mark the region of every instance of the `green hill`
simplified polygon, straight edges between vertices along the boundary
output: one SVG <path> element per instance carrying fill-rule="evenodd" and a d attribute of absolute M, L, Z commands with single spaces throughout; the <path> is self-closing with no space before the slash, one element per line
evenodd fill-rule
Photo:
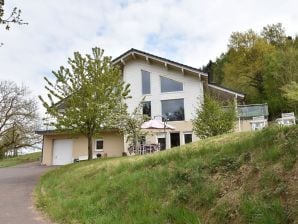
<path fill-rule="evenodd" d="M 36 190 L 38 206 L 47 213 L 55 221 L 59 223 L 143 223 L 157 224 L 172 223 L 266 223 L 270 224 L 279 223 L 298 223 L 298 167 L 297 163 L 298 145 L 298 126 L 290 128 L 272 128 L 256 133 L 234 133 L 196 142 L 179 148 L 169 150 L 152 155 L 99 160 L 90 162 L 83 162 L 67 166 L 51 171 L 42 177 Z"/>

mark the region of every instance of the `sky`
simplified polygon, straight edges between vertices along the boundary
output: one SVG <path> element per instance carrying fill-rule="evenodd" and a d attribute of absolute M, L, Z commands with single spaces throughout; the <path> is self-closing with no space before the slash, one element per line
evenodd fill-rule
<path fill-rule="evenodd" d="M 0 49 L 0 80 L 7 80 L 14 81 L 18 84 L 27 86 L 32 91 L 32 96 L 45 95 L 44 82 L 43 77 L 53 78 L 52 71 L 57 71 L 61 65 L 67 65 L 67 58 L 72 56 L 74 51 L 78 51 L 84 54 L 91 52 L 91 48 L 97 46 L 105 49 L 105 54 L 114 58 L 128 50 L 134 48 L 198 68 L 208 63 L 209 60 L 214 60 L 227 50 L 227 46 L 231 33 L 238 31 L 242 32 L 251 29 L 260 32 L 264 26 L 271 24 L 282 23 L 288 35 L 294 36 L 298 34 L 298 1 L 294 0 L 214 0 L 210 1 L 202 0 L 38 0 L 28 0 L 24 1 L 12 0 L 6 0 L 4 9 L 9 13 L 15 5 L 22 10 L 22 19 L 30 24 L 19 26 L 13 24 L 9 32 L 0 26 L 0 42 L 5 43 Z"/>

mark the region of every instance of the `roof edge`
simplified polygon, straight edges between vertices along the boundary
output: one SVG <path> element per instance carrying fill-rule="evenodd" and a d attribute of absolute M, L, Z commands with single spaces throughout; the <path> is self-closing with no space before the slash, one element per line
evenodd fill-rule
<path fill-rule="evenodd" d="M 245 98 L 245 94 L 243 93 L 237 92 L 228 88 L 220 86 L 214 84 L 208 83 L 208 87 L 209 86 L 216 89 L 226 92 L 236 95 L 236 96 L 241 98 Z"/>
<path fill-rule="evenodd" d="M 187 69 L 194 72 L 198 73 L 203 76 L 208 77 L 208 74 L 201 71 L 200 69 L 187 65 L 162 57 L 156 55 L 143 51 L 133 48 L 131 48 L 131 49 L 125 52 L 111 61 L 115 64 L 121 61 L 121 59 L 122 59 L 127 56 L 134 53 L 145 56 L 150 57 L 156 60 L 164 61 L 164 63 L 168 63 L 174 65 L 178 67 L 183 67 L 181 68 Z"/>

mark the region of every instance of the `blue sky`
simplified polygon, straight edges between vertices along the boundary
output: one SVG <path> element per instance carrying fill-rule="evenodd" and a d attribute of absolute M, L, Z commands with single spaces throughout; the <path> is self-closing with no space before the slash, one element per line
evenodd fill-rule
<path fill-rule="evenodd" d="M 251 28 L 258 32 L 266 25 L 281 22 L 286 29 L 288 35 L 298 35 L 298 15 L 296 11 L 298 7 L 296 0 L 215 0 L 211 1 L 195 0 L 50 0 L 33 0 L 20 1 L 14 0 L 6 0 L 5 8 L 8 13 L 15 5 L 23 10 L 22 18 L 30 24 L 27 26 L 12 26 L 10 32 L 0 27 L 0 41 L 6 44 L 0 48 L 0 80 L 14 80 L 18 83 L 26 85 L 31 89 L 34 96 L 45 94 L 43 76 L 51 77 L 51 71 L 58 69 L 60 65 L 66 65 L 67 60 L 76 50 L 85 53 L 89 53 L 92 47 L 97 46 L 104 48 L 107 54 L 116 57 L 132 47 L 196 67 L 200 67 L 209 61 L 214 59 L 227 49 L 227 44 L 232 31 L 244 31 Z"/>

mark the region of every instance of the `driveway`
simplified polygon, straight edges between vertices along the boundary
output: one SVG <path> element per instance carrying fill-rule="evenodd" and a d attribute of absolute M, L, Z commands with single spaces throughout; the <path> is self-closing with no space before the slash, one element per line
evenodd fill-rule
<path fill-rule="evenodd" d="M 34 187 L 37 184 L 39 177 L 46 171 L 50 168 L 39 165 L 39 163 L 28 163 L 30 164 L 25 164 L 7 168 L 0 168 L 0 223 L 7 224 L 49 224 L 50 222 L 45 220 L 41 217 L 40 213 L 34 209 L 32 195 Z"/>

